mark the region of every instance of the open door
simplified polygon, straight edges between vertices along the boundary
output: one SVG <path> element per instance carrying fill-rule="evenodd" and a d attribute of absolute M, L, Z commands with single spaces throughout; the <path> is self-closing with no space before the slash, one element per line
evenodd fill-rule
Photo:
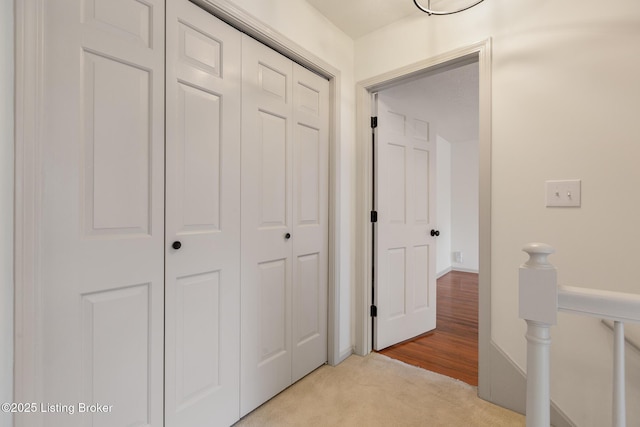
<path fill-rule="evenodd" d="M 375 171 L 376 181 L 374 198 L 377 217 L 374 227 L 374 303 L 377 312 L 374 318 L 374 349 L 379 350 L 436 328 L 436 276 L 435 272 L 436 238 L 439 233 L 435 226 L 435 185 L 436 145 L 431 127 L 427 119 L 413 116 L 410 110 L 400 98 L 396 99 L 390 91 L 382 91 L 377 94 L 377 105 L 378 117 L 375 140 Z"/>

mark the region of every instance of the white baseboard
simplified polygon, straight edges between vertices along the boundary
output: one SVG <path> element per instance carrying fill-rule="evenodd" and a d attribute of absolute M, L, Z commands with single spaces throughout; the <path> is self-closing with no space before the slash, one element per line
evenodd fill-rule
<path fill-rule="evenodd" d="M 338 365 L 346 359 L 353 354 L 354 354 L 354 350 L 353 346 L 352 346 L 343 351 L 339 354 L 339 358 L 336 362 L 334 366 Z"/>
<path fill-rule="evenodd" d="M 480 397 L 493 403 L 524 415 L 526 406 L 526 375 L 522 369 L 514 363 L 509 356 L 505 353 L 492 341 L 490 343 L 490 378 L 489 395 L 480 395 Z M 577 427 L 572 421 L 557 405 L 552 399 L 550 405 L 550 417 L 551 425 L 555 427 Z"/>
<path fill-rule="evenodd" d="M 476 269 L 469 269 L 461 267 L 452 267 L 451 271 L 465 272 L 469 273 L 473 273 L 478 274 L 480 270 Z"/>
<path fill-rule="evenodd" d="M 436 274 L 436 279 L 438 279 L 448 273 L 452 271 L 452 267 L 448 266 L 450 267 L 448 267 L 441 271 Z"/>
<path fill-rule="evenodd" d="M 470 273 L 474 273 L 478 274 L 480 270 L 476 269 L 467 269 L 460 267 L 452 267 L 450 266 L 441 271 L 436 274 L 436 278 L 438 279 L 446 274 L 447 274 L 452 271 L 463 272 Z"/>

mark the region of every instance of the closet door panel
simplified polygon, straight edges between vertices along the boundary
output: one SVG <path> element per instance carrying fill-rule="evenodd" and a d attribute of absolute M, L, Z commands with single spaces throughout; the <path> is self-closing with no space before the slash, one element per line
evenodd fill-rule
<path fill-rule="evenodd" d="M 243 37 L 243 60 L 242 213 L 242 316 L 241 413 L 245 414 L 324 363 L 327 358 L 328 180 L 328 81 L 307 70 L 249 37 Z"/>
<path fill-rule="evenodd" d="M 292 62 L 247 36 L 243 36 L 242 52 L 243 82 L 242 125 L 242 184 L 241 188 L 242 208 L 242 289 L 241 293 L 242 319 L 241 391 L 241 415 L 246 414 L 291 384 L 291 365 L 292 245 L 295 235 L 291 236 L 292 212 Z"/>
<path fill-rule="evenodd" d="M 290 198 L 287 194 L 289 190 L 287 171 L 289 152 L 287 136 L 287 119 L 266 111 L 259 111 L 257 123 L 258 127 L 256 135 L 259 139 L 258 145 L 251 155 L 256 157 L 255 161 L 259 167 L 259 193 L 260 221 L 259 228 L 263 230 L 272 227 L 280 228 L 287 227 L 289 217 L 288 212 Z"/>
<path fill-rule="evenodd" d="M 239 419 L 240 253 L 240 224 L 238 213 L 240 206 L 240 33 L 186 0 L 178 0 L 167 3 L 167 38 L 166 201 L 166 286 L 165 425 L 182 427 L 197 426 L 227 426 Z"/>
<path fill-rule="evenodd" d="M 329 119 L 328 111 L 329 85 L 327 80 L 294 63 L 293 78 L 293 119 L 294 127 L 293 162 L 294 166 L 293 183 L 294 204 L 293 215 L 293 261 L 292 352 L 292 381 L 296 381 L 327 361 L 328 228 L 328 171 L 329 141 L 328 137 Z"/>
<path fill-rule="evenodd" d="M 221 134 L 221 96 L 200 88 L 195 88 L 179 81 L 177 87 L 177 109 L 182 113 L 177 121 L 179 140 L 175 141 L 179 146 L 174 158 L 167 160 L 171 162 L 175 161 L 182 170 L 175 177 L 175 185 L 181 189 L 180 212 L 181 218 L 178 233 L 202 233 L 220 231 L 221 190 L 220 186 Z M 178 206 L 171 206 L 172 210 Z"/>
<path fill-rule="evenodd" d="M 99 0 L 68 0 L 43 3 L 40 39 L 43 44 L 43 64 L 38 123 L 41 146 L 37 147 L 37 207 L 36 300 L 24 299 L 26 315 L 32 316 L 36 335 L 24 339 L 33 340 L 34 358 L 25 361 L 25 370 L 16 378 L 31 395 L 20 395 L 21 401 L 65 404 L 65 410 L 16 415 L 16 424 L 47 427 L 161 425 L 163 397 L 163 340 L 164 106 L 164 2 L 117 0 L 117 7 Z M 108 405 L 109 411 L 100 413 L 82 412 L 78 403 Z M 23 381 L 26 370 L 33 381 Z"/>

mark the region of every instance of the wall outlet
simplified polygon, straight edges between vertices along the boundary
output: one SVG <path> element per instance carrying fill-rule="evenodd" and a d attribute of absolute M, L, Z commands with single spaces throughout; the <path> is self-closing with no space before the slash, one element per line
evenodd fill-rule
<path fill-rule="evenodd" d="M 546 181 L 546 207 L 581 207 L 581 180 L 553 180 L 551 181 Z"/>
<path fill-rule="evenodd" d="M 453 261 L 456 263 L 462 264 L 464 262 L 463 259 L 463 255 L 461 251 L 454 251 L 453 254 Z"/>

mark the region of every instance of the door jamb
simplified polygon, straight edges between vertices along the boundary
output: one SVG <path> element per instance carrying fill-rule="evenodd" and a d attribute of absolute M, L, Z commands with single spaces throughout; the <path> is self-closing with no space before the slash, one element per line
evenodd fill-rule
<path fill-rule="evenodd" d="M 371 326 L 369 309 L 371 296 L 370 291 L 372 264 L 371 232 L 369 212 L 371 204 L 371 187 L 372 171 L 371 167 L 370 118 L 372 108 L 371 93 L 403 81 L 417 77 L 425 72 L 446 68 L 477 59 L 479 70 L 479 240 L 480 273 L 479 278 L 479 382 L 478 395 L 487 399 L 490 395 L 490 363 L 491 317 L 491 79 L 491 38 L 379 75 L 357 83 L 356 89 L 357 175 L 356 254 L 355 352 L 361 356 L 372 352 Z"/>
<path fill-rule="evenodd" d="M 43 401 L 41 383 L 37 380 L 41 378 L 43 329 L 40 313 L 41 309 L 40 291 L 42 280 L 39 270 L 40 227 L 39 214 L 42 208 L 42 174 L 40 170 L 42 138 L 39 125 L 43 112 L 42 90 L 44 78 L 44 41 L 42 37 L 42 30 L 44 23 L 44 0 L 15 2 L 15 29 L 15 129 L 14 142 L 15 146 L 14 195 L 14 338 L 13 397 L 15 402 L 32 402 Z M 13 416 L 13 422 L 16 427 L 27 425 L 27 420 L 21 413 Z M 31 414 L 28 423 L 39 426 L 43 424 L 41 414 Z"/>

